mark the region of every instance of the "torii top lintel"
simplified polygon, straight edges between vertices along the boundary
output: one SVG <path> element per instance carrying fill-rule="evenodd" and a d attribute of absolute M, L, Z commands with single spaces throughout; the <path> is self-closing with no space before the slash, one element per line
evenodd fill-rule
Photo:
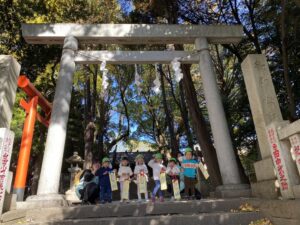
<path fill-rule="evenodd" d="M 31 44 L 62 44 L 65 37 L 69 35 L 76 37 L 80 43 L 116 44 L 190 44 L 194 43 L 196 38 L 202 37 L 206 37 L 211 44 L 223 44 L 238 43 L 243 37 L 243 31 L 242 26 L 236 25 L 182 25 L 160 24 L 22 24 L 22 34 L 26 41 Z"/>

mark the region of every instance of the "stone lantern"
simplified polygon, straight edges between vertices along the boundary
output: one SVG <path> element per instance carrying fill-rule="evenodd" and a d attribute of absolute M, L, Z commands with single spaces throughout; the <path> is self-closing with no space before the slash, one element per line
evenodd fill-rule
<path fill-rule="evenodd" d="M 78 154 L 78 152 L 74 152 L 72 156 L 66 159 L 66 163 L 67 161 L 70 165 L 70 169 L 69 167 L 68 170 L 70 173 L 70 189 L 65 193 L 66 195 L 66 200 L 74 202 L 79 201 L 78 197 L 76 196 L 75 189 L 76 184 L 79 182 L 78 176 L 82 170 L 79 166 L 80 165 L 82 165 L 84 161 Z"/>

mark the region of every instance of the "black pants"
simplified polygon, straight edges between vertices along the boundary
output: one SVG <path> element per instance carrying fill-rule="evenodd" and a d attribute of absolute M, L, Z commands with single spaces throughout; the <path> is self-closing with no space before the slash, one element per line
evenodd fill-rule
<path fill-rule="evenodd" d="M 99 194 L 99 190 L 98 185 L 93 182 L 91 182 L 86 185 L 82 191 L 82 199 L 83 203 L 86 203 L 95 204 Z"/>

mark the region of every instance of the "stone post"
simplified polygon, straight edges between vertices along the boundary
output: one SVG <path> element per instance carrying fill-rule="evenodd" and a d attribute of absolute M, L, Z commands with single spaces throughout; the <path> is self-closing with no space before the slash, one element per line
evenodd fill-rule
<path fill-rule="evenodd" d="M 281 113 L 269 69 L 265 56 L 257 54 L 255 55 L 248 55 L 242 64 L 242 69 L 247 92 L 250 104 L 252 115 L 254 122 L 262 160 L 255 163 L 254 165 L 257 181 L 257 183 L 251 183 L 253 195 L 257 197 L 274 198 L 278 198 L 278 190 L 275 185 L 276 177 L 272 156 L 268 141 L 266 129 L 273 122 L 283 122 Z"/>
<path fill-rule="evenodd" d="M 295 162 L 298 170 L 298 174 L 300 175 L 300 134 L 298 133 L 296 134 L 295 134 L 289 137 L 290 142 L 292 147 L 292 155 Z"/>
<path fill-rule="evenodd" d="M 66 158 L 66 162 L 70 163 L 70 168 L 68 168 L 68 170 L 70 173 L 70 187 L 68 191 L 67 190 L 65 194 L 66 196 L 66 200 L 69 202 L 80 202 L 80 201 L 75 192 L 75 188 L 76 186 L 79 182 L 78 175 L 80 175 L 82 171 L 82 169 L 77 165 L 79 164 L 83 164 L 84 160 L 78 155 L 78 152 L 74 152 L 72 156 L 67 159 Z"/>
<path fill-rule="evenodd" d="M 21 68 L 19 64 L 12 56 L 8 55 L 0 55 L 0 110 L 0 127 L 8 128 L 10 127 L 10 123 L 12 116 L 13 108 L 15 100 L 16 91 L 17 87 L 17 81 L 20 71 Z"/>
<path fill-rule="evenodd" d="M 294 191 L 294 186 L 299 185 L 300 181 L 296 165 L 292 158 L 290 141 L 288 139 L 284 140 L 279 140 L 278 130 L 281 130 L 281 128 L 286 126 L 290 123 L 287 120 L 282 122 L 273 122 L 267 127 L 266 131 L 268 138 L 269 147 L 273 160 L 275 166 L 275 170 L 277 177 L 277 183 L 280 188 L 281 194 L 284 199 L 291 199 L 295 198 Z"/>
<path fill-rule="evenodd" d="M 208 47 L 208 43 L 206 38 L 198 38 L 195 42 L 196 49 L 199 53 L 200 61 L 199 63 L 200 67 L 200 72 L 203 84 L 204 91 L 212 132 L 217 155 L 219 165 L 221 169 L 221 173 L 223 184 L 223 186 L 217 188 L 217 193 L 219 193 L 222 197 L 226 197 L 225 192 L 228 192 L 229 197 L 235 197 L 234 194 L 239 195 L 249 195 L 247 194 L 236 191 L 234 191 L 230 194 L 231 191 L 237 189 L 245 189 L 246 186 L 241 185 L 241 179 L 239 173 L 238 167 L 232 144 L 224 109 L 222 104 L 222 100 L 220 95 L 215 73 L 213 67 L 211 56 Z M 225 191 L 224 194 L 219 192 Z"/>
<path fill-rule="evenodd" d="M 289 137 L 290 142 L 292 149 L 292 159 L 294 160 L 297 167 L 298 173 L 298 177 L 300 174 L 300 134 L 298 133 L 295 134 Z M 294 185 L 293 190 L 293 191 L 295 198 L 300 198 L 300 185 L 298 184 L 299 185 Z"/>
<path fill-rule="evenodd" d="M 65 37 L 60 65 L 60 69 L 56 87 L 51 116 L 47 137 L 41 172 L 39 182 L 37 196 L 36 196 L 27 200 L 40 200 L 44 199 L 51 200 L 52 196 L 54 200 L 59 200 L 58 194 L 63 157 L 69 113 L 73 81 L 73 75 L 75 71 L 75 61 L 74 63 L 75 52 L 78 48 L 78 42 L 76 38 L 72 36 Z"/>
<path fill-rule="evenodd" d="M 10 189 L 9 187 L 12 185 L 8 183 L 9 179 L 9 170 L 11 157 L 14 138 L 14 133 L 8 129 L 6 128 L 0 128 L 0 215 L 2 214 L 3 206 L 4 205 L 5 195 L 10 193 Z"/>

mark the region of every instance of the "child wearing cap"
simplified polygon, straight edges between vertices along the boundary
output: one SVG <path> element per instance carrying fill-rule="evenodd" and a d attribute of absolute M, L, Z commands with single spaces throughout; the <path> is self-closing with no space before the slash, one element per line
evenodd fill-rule
<path fill-rule="evenodd" d="M 129 162 L 127 157 L 122 157 L 121 162 L 118 173 L 120 186 L 120 194 L 121 202 L 124 202 L 125 200 L 129 201 L 129 196 L 126 196 L 126 199 L 123 199 L 123 197 L 124 197 L 122 193 L 123 193 L 123 189 L 124 181 L 129 180 L 130 180 L 130 178 L 133 174 L 132 170 L 129 165 Z"/>
<path fill-rule="evenodd" d="M 171 158 L 169 161 L 166 171 L 166 174 L 170 177 L 171 181 L 172 182 L 176 181 L 174 180 L 179 180 L 180 169 L 179 168 L 176 163 L 178 161 L 174 158 Z M 171 193 L 173 193 L 173 186 L 171 182 L 170 188 L 171 186 Z"/>
<path fill-rule="evenodd" d="M 136 156 L 136 161 L 135 159 L 136 164 L 134 170 L 134 174 L 136 179 L 139 179 L 139 176 L 145 176 L 146 180 L 147 183 L 148 179 L 148 171 L 147 167 L 144 162 L 144 158 L 143 155 L 140 154 Z M 137 189 L 138 201 L 140 201 L 142 200 L 140 190 L 139 185 L 137 185 Z M 145 197 L 145 201 L 148 201 L 148 193 L 147 186 L 146 184 Z"/>
<path fill-rule="evenodd" d="M 112 192 L 110 183 L 109 174 L 114 169 L 110 168 L 110 162 L 109 158 L 105 157 L 102 161 L 102 167 L 101 167 L 96 171 L 95 175 L 98 176 L 100 188 L 100 202 L 103 204 L 107 202 L 111 203 L 112 201 Z"/>
<path fill-rule="evenodd" d="M 155 202 L 155 198 L 158 191 L 161 203 L 162 202 L 164 201 L 163 194 L 163 193 L 161 189 L 160 178 L 160 173 L 164 172 L 166 171 L 166 167 L 162 164 L 163 162 L 162 158 L 162 154 L 158 153 L 157 153 L 153 159 L 149 161 L 148 166 L 152 168 L 153 170 L 153 177 L 155 182 L 155 186 L 152 193 L 152 202 Z"/>
<path fill-rule="evenodd" d="M 192 149 L 190 148 L 186 148 L 185 151 L 185 159 L 183 159 L 182 163 L 182 167 L 184 171 L 183 173 L 184 175 L 185 194 L 188 199 L 189 199 L 190 197 L 189 193 L 191 193 L 191 196 L 193 200 L 195 197 L 195 185 L 197 182 L 196 178 L 197 176 L 197 171 L 198 163 L 196 160 L 192 159 Z"/>

